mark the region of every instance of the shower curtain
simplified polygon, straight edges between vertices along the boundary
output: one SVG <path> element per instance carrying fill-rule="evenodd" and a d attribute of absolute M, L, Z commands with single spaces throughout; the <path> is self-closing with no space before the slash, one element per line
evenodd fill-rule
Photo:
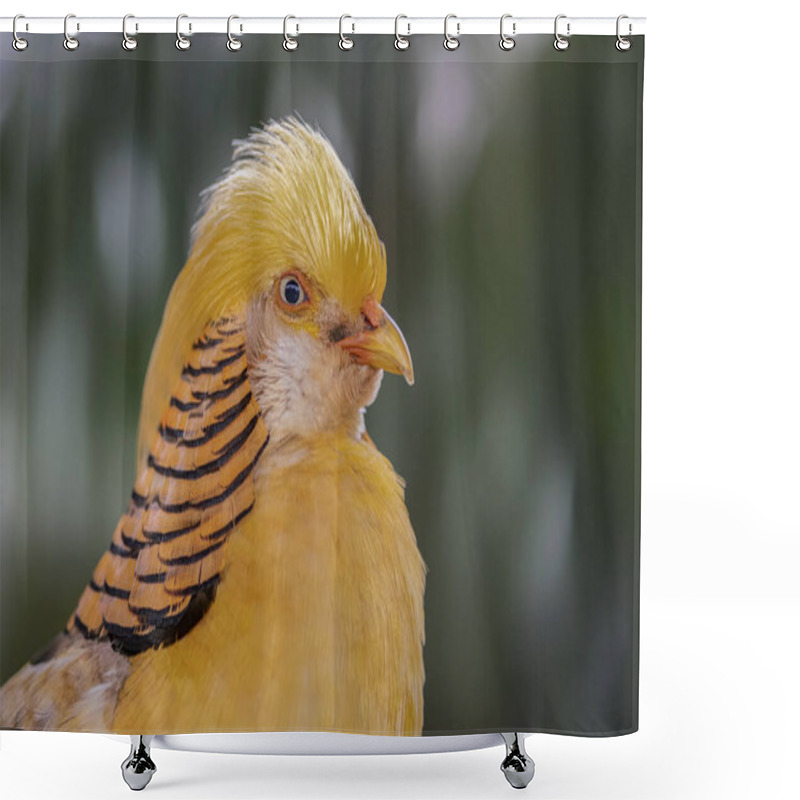
<path fill-rule="evenodd" d="M 406 735 L 517 731 L 606 736 L 637 730 L 639 534 L 642 36 L 624 53 L 606 36 L 577 36 L 560 52 L 550 36 L 520 36 L 513 50 L 501 51 L 496 36 L 470 36 L 449 53 L 438 37 L 412 37 L 412 47 L 398 52 L 386 36 L 354 36 L 355 47 L 342 53 L 334 36 L 305 36 L 291 53 L 273 36 L 248 36 L 239 52 L 226 50 L 224 36 L 199 36 L 181 53 L 172 35 L 143 35 L 135 51 L 121 49 L 119 35 L 87 34 L 72 53 L 58 36 L 35 36 L 24 53 L 0 42 L 0 319 L 1 727 L 142 733 L 297 730 Z"/>

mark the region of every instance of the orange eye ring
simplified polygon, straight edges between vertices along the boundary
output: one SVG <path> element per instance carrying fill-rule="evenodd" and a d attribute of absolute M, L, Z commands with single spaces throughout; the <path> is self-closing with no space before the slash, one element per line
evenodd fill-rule
<path fill-rule="evenodd" d="M 282 308 L 291 313 L 295 312 L 311 304 L 311 295 L 307 280 L 298 270 L 291 270 L 282 274 L 276 282 L 276 298 Z"/>

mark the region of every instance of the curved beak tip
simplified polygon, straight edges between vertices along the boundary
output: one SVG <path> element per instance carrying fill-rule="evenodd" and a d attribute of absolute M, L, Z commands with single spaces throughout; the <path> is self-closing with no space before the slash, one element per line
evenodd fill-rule
<path fill-rule="evenodd" d="M 411 356 L 405 339 L 400 329 L 391 317 L 378 305 L 376 309 L 370 309 L 372 316 L 366 316 L 371 323 L 378 322 L 375 326 L 340 341 L 339 346 L 349 353 L 356 362 L 369 365 L 374 368 L 402 375 L 410 387 L 414 385 L 414 374 Z M 381 313 L 377 316 L 378 309 Z"/>

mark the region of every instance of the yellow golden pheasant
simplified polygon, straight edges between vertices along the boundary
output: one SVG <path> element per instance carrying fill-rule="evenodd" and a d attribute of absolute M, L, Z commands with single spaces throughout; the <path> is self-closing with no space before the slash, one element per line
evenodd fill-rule
<path fill-rule="evenodd" d="M 401 331 L 380 304 L 386 283 L 385 250 L 350 178 L 325 136 L 296 119 L 262 126 L 235 147 L 233 163 L 219 182 L 206 191 L 189 258 L 172 288 L 146 376 L 140 418 L 136 481 L 130 502 L 63 632 L 0 689 L 0 727 L 140 734 L 217 731 L 333 731 L 420 735 L 423 718 L 424 567 L 404 502 L 403 482 L 366 434 L 363 411 L 376 399 L 384 369 L 413 381 L 412 361 Z"/>

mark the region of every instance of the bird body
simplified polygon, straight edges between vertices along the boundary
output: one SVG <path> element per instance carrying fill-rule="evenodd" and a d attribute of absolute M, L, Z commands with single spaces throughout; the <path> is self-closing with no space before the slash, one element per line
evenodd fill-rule
<path fill-rule="evenodd" d="M 205 730 L 331 730 L 358 733 L 419 733 L 422 721 L 422 668 L 419 638 L 424 573 L 399 486 L 391 466 L 369 442 L 332 432 L 309 443 L 290 441 L 255 474 L 257 504 L 227 548 L 227 568 L 213 605 L 192 633 L 164 650 L 150 650 L 133 660 L 131 674 L 121 691 L 113 729 L 121 733 Z"/>
<path fill-rule="evenodd" d="M 364 411 L 377 397 L 384 369 L 414 380 L 410 357 L 400 330 L 380 305 L 386 278 L 385 252 L 350 178 L 324 136 L 291 119 L 259 129 L 238 144 L 231 169 L 208 191 L 188 261 L 172 288 L 146 377 L 141 408 L 136 480 L 131 500 L 64 631 L 0 689 L 0 726 L 139 734 L 239 730 L 324 730 L 380 734 L 420 734 L 423 720 L 424 567 L 404 502 L 404 484 L 365 433 Z"/>

